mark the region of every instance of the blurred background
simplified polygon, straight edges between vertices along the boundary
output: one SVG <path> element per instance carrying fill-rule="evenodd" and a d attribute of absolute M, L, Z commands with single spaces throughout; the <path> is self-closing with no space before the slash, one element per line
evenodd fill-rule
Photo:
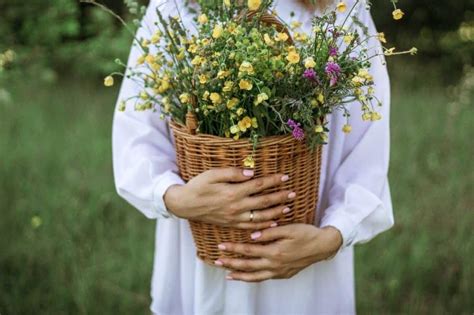
<path fill-rule="evenodd" d="M 114 58 L 125 60 L 131 44 L 131 38 L 118 23 L 102 11 L 74 0 L 0 0 L 0 53 L 4 53 L 0 70 L 0 314 L 146 314 L 150 303 L 149 290 L 153 256 L 154 222 L 145 218 L 116 195 L 113 183 L 111 159 L 111 126 L 117 90 L 103 88 L 103 76 L 117 69 Z M 390 45 L 404 50 L 416 46 L 419 50 L 417 57 L 403 56 L 389 60 L 392 88 L 391 121 L 391 158 L 390 181 L 396 221 L 395 227 L 368 243 L 356 247 L 357 304 L 359 313 L 396 314 L 474 314 L 474 236 L 474 171 L 472 138 L 474 130 L 474 0 L 443 1 L 439 0 L 400 1 L 399 6 L 407 13 L 401 21 L 391 19 L 392 9 L 388 1 L 374 1 L 373 15 L 379 30 L 385 32 Z M 102 1 L 127 19 L 128 13 L 121 1 Z"/>

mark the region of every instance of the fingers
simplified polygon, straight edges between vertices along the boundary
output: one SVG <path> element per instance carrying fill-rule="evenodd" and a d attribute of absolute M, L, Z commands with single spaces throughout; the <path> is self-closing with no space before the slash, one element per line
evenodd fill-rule
<path fill-rule="evenodd" d="M 261 271 L 249 272 L 232 272 L 225 277 L 229 280 L 238 280 L 248 282 L 261 282 L 265 280 L 271 279 L 274 277 L 274 273 L 272 271 L 266 270 L 259 270 Z"/>
<path fill-rule="evenodd" d="M 282 226 L 278 226 L 274 228 L 270 229 L 265 229 L 261 231 L 256 231 L 251 234 L 251 237 L 254 241 L 259 242 L 263 242 L 272 241 L 284 238 L 292 238 L 293 236 L 294 229 L 295 227 L 291 225 L 284 225 Z"/>
<path fill-rule="evenodd" d="M 241 259 L 233 258 L 221 257 L 214 262 L 216 265 L 232 269 L 238 271 L 252 271 L 267 270 L 271 268 L 271 263 L 268 259 L 264 258 L 259 258 Z"/>
<path fill-rule="evenodd" d="M 253 230 L 268 229 L 266 228 L 276 227 L 277 225 L 278 224 L 274 221 L 266 221 L 262 222 L 241 222 L 236 224 L 235 227 L 239 229 Z"/>
<path fill-rule="evenodd" d="M 274 206 L 283 204 L 287 203 L 296 197 L 296 193 L 288 190 L 280 191 L 264 195 L 258 196 L 254 196 L 245 198 L 239 206 L 241 212 L 249 211 L 251 210 L 266 209 Z M 281 211 L 283 211 L 283 207 Z"/>
<path fill-rule="evenodd" d="M 239 254 L 250 257 L 255 257 L 262 258 L 271 256 L 272 252 L 272 248 L 269 246 L 259 244 L 243 243 L 222 243 L 218 245 L 219 250 L 236 253 Z"/>
<path fill-rule="evenodd" d="M 263 210 L 259 210 L 253 211 L 254 216 L 252 222 L 263 222 L 267 221 L 274 220 L 280 217 L 284 214 L 288 213 L 292 210 L 287 206 L 283 205 L 279 205 L 268 209 Z M 244 212 L 239 214 L 239 219 L 243 222 L 249 222 L 250 215 L 250 211 L 246 211 Z"/>
<path fill-rule="evenodd" d="M 202 175 L 208 183 L 219 183 L 238 182 L 242 182 L 246 181 L 250 179 L 254 176 L 254 170 L 235 168 L 217 168 L 206 171 Z"/>
<path fill-rule="evenodd" d="M 289 180 L 288 175 L 278 174 L 253 179 L 240 185 L 239 185 L 238 189 L 242 191 L 243 195 L 248 196 L 261 192 L 272 187 L 276 187 Z"/>

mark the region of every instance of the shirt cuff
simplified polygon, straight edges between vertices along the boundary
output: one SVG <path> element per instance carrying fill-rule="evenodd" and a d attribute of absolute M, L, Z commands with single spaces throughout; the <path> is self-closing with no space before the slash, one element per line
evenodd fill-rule
<path fill-rule="evenodd" d="M 320 227 L 332 226 L 338 229 L 341 233 L 343 239 L 343 243 L 339 250 L 340 251 L 346 247 L 350 246 L 358 242 L 357 237 L 359 230 L 364 228 L 361 223 L 382 204 L 381 200 L 371 192 L 356 184 L 352 184 L 345 189 L 343 200 L 338 201 L 326 209 L 321 221 Z M 364 227 L 370 230 L 370 226 Z"/>
<path fill-rule="evenodd" d="M 172 171 L 168 170 L 160 176 L 155 185 L 153 192 L 153 205 L 155 209 L 161 218 L 170 219 L 177 219 L 178 217 L 171 213 L 167 208 L 164 201 L 164 196 L 169 187 L 176 185 L 184 185 L 185 183 L 183 179 L 178 175 Z"/>

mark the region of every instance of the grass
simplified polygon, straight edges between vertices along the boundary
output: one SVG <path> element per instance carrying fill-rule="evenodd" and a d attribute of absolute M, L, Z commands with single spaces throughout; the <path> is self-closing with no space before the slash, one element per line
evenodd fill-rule
<path fill-rule="evenodd" d="M 0 104 L 0 207 L 2 215 L 0 222 L 0 314 L 147 314 L 149 304 L 149 286 L 152 266 L 154 225 L 116 196 L 112 180 L 110 131 L 115 91 L 101 89 L 85 82 L 61 83 L 57 88 L 31 81 L 10 83 L 14 102 L 9 105 Z M 401 84 L 402 80 L 395 80 L 392 108 L 392 139 L 390 180 L 396 220 L 396 227 L 367 244 L 357 247 L 356 255 L 357 295 L 359 313 L 472 314 L 474 307 L 472 292 L 474 245 L 472 237 L 473 217 L 473 169 L 471 140 L 473 121 L 472 109 L 465 106 L 449 104 L 447 93 L 439 82 L 424 83 L 415 73 L 403 70 L 403 78 L 419 84 Z M 36 229 L 31 219 L 37 215 L 43 223 Z"/>

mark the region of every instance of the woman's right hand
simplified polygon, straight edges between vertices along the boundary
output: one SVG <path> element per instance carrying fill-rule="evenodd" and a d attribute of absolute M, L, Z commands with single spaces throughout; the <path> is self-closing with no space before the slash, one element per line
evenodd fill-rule
<path fill-rule="evenodd" d="M 293 191 L 283 190 L 259 196 L 252 196 L 267 189 L 278 186 L 289 179 L 286 174 L 279 174 L 253 179 L 254 170 L 244 170 L 237 168 L 221 168 L 207 171 L 195 177 L 184 185 L 176 185 L 169 187 L 164 196 L 164 200 L 168 211 L 181 218 L 243 229 L 261 229 L 276 225 L 274 220 L 283 214 L 292 211 L 285 204 L 297 196 Z M 250 210 L 254 210 L 254 219 L 250 223 Z"/>

